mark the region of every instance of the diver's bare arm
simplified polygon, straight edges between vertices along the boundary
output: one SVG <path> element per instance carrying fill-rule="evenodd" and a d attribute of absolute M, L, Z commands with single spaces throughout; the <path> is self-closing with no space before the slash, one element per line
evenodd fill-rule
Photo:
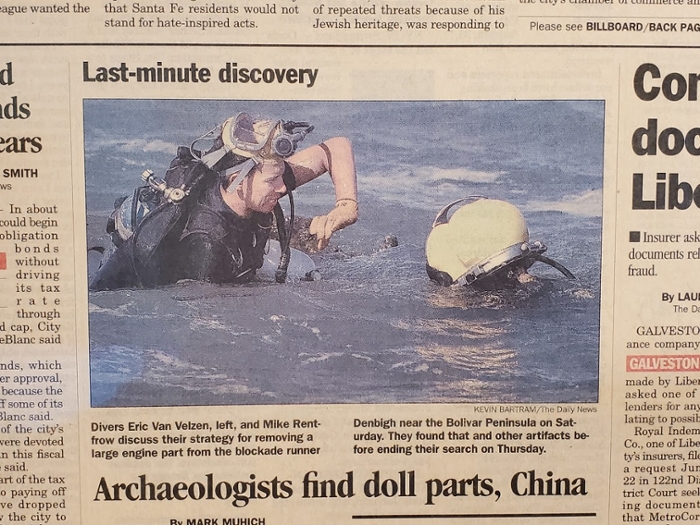
<path fill-rule="evenodd" d="M 357 201 L 357 189 L 354 157 L 351 143 L 346 137 L 336 137 L 323 141 L 330 155 L 319 144 L 300 151 L 289 158 L 288 162 L 292 168 L 298 187 L 320 176 L 328 171 L 335 186 L 336 201 L 343 199 L 351 199 Z"/>
<path fill-rule="evenodd" d="M 335 137 L 324 142 L 325 146 L 312 146 L 292 156 L 288 161 L 294 173 L 297 185 L 301 185 L 316 178 L 325 172 L 329 172 L 334 185 L 336 198 L 336 207 L 326 215 L 314 217 L 308 231 L 318 238 L 317 249 L 322 250 L 328 243 L 332 233 L 356 222 L 358 214 L 356 174 L 352 146 L 347 138 Z"/>

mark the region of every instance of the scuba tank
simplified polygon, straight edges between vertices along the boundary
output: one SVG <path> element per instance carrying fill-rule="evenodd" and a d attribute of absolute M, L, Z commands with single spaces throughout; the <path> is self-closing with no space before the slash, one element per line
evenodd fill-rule
<path fill-rule="evenodd" d="M 194 159 L 189 148 L 181 145 L 163 180 L 155 176 L 151 170 L 145 170 L 141 176 L 144 185 L 137 187 L 132 194 L 115 202 L 116 206 L 107 223 L 107 230 L 115 247 L 110 256 L 101 266 L 89 284 L 90 289 L 97 290 L 130 287 L 154 287 L 169 282 L 167 272 L 163 270 L 169 267 L 173 251 L 185 226 L 191 206 L 207 185 L 217 181 L 216 174 Z"/>

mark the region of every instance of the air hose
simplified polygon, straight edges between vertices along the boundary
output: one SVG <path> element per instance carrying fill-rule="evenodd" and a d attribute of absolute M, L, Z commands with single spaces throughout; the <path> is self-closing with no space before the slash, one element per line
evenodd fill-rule
<path fill-rule="evenodd" d="M 279 264 L 275 274 L 275 279 L 277 283 L 284 283 L 286 279 L 288 268 L 291 258 L 291 240 L 295 215 L 294 208 L 294 201 L 291 190 L 288 194 L 290 205 L 290 213 L 289 232 L 285 223 L 284 213 L 278 202 L 273 211 L 276 220 L 281 251 L 281 255 Z"/>

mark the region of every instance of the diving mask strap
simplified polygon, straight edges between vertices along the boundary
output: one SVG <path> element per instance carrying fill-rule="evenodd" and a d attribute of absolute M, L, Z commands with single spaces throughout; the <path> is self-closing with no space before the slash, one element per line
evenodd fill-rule
<path fill-rule="evenodd" d="M 200 158 L 201 162 L 211 169 L 225 156 L 228 152 L 225 146 L 204 155 Z"/>
<path fill-rule="evenodd" d="M 224 181 L 227 181 L 233 174 L 238 173 L 231 183 L 225 186 L 226 193 L 233 193 L 243 181 L 247 175 L 249 175 L 253 169 L 257 166 L 257 162 L 254 158 L 250 158 L 244 162 L 226 170 L 220 174 Z"/>
<path fill-rule="evenodd" d="M 190 154 L 196 159 L 205 164 L 208 168 L 212 168 L 228 151 L 225 150 L 225 146 L 205 155 L 201 155 L 196 149 L 195 146 L 199 141 L 206 140 L 215 139 L 216 137 L 221 135 L 221 126 L 216 126 L 204 134 L 193 141 L 190 145 Z"/>

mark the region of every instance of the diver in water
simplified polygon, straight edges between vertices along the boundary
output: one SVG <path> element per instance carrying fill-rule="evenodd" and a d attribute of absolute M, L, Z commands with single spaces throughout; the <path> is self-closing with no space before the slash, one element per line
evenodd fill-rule
<path fill-rule="evenodd" d="M 240 113 L 193 142 L 190 147 L 180 147 L 164 179 L 157 178 L 149 171 L 144 172 L 145 185 L 117 206 L 108 227 L 116 248 L 90 281 L 90 290 L 100 290 L 131 287 L 151 287 L 191 279 L 220 283 L 238 283 L 251 281 L 262 264 L 266 246 L 275 218 L 287 265 L 289 261 L 289 233 L 278 201 L 285 195 L 291 196 L 291 191 L 328 172 L 334 185 L 336 205 L 328 214 L 313 218 L 308 232 L 316 238 L 318 251 L 326 247 L 333 233 L 356 222 L 358 215 L 356 174 L 352 146 L 347 138 L 337 137 L 296 152 L 297 145 L 314 128 L 307 123 L 253 118 L 245 113 Z M 281 261 L 276 280 L 283 282 L 287 269 Z M 199 143 L 208 140 L 214 144 L 204 152 L 197 148 Z"/>
<path fill-rule="evenodd" d="M 543 255 L 547 248 L 543 241 L 531 241 L 524 217 L 514 205 L 504 201 L 477 196 L 472 196 L 451 202 L 439 212 L 434 221 L 426 242 L 426 270 L 430 279 L 443 286 L 466 286 L 480 290 L 488 290 L 511 287 L 531 282 L 535 279 L 527 270 L 537 262 L 542 262 L 556 269 L 569 279 L 575 279 L 574 275 L 560 263 Z M 461 206 L 448 219 L 449 210 L 457 205 Z"/>

